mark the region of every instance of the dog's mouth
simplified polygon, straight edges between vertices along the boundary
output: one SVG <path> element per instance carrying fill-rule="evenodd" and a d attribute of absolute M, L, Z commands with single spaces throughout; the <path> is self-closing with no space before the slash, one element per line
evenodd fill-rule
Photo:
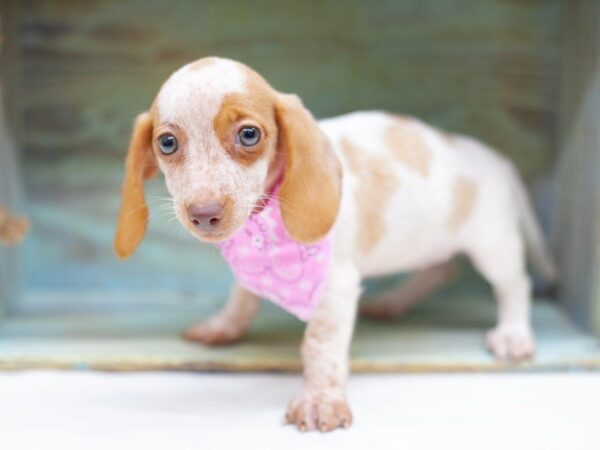
<path fill-rule="evenodd" d="M 194 229 L 189 230 L 192 235 L 201 241 L 204 242 L 217 244 L 230 238 L 234 234 L 235 230 L 227 232 L 212 232 L 208 233 L 204 232 L 200 232 Z"/>

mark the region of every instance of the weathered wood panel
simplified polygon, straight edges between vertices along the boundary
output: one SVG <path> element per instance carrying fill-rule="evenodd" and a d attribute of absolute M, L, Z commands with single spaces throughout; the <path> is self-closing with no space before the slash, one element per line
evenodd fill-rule
<path fill-rule="evenodd" d="M 8 36 L 17 51 L 11 70 L 14 83 L 10 92 L 25 158 L 26 180 L 35 229 L 26 247 L 27 285 L 33 289 L 62 288 L 151 288 L 223 291 L 229 278 L 215 253 L 198 251 L 159 219 L 152 223 L 148 239 L 133 262 L 115 265 L 110 249 L 121 171 L 120 165 L 133 116 L 147 107 L 164 78 L 181 64 L 209 54 L 238 58 L 259 70 L 277 88 L 298 93 L 318 117 L 364 108 L 383 108 L 417 115 L 437 125 L 478 136 L 512 156 L 529 179 L 547 173 L 554 164 L 563 0 L 527 1 L 496 0 L 398 1 L 330 1 L 282 2 L 271 0 L 248 2 L 129 0 L 58 1 L 9 0 L 14 35 Z M 162 195 L 164 190 L 156 184 L 153 194 Z"/>
<path fill-rule="evenodd" d="M 14 68 L 23 77 L 19 100 L 26 130 L 25 143 L 29 155 L 47 159 L 83 154 L 112 154 L 120 156 L 134 112 L 147 107 L 161 82 L 179 65 L 199 57 L 214 54 L 239 59 L 258 69 L 278 88 L 299 93 L 318 116 L 328 116 L 355 109 L 380 108 L 416 114 L 434 123 L 481 137 L 514 157 L 527 174 L 536 174 L 551 166 L 559 77 L 561 1 L 454 0 L 442 2 L 414 0 L 378 2 L 377 7 L 357 0 L 342 3 L 333 1 L 283 2 L 272 0 L 253 2 L 183 1 L 133 0 L 123 1 L 101 0 L 88 1 L 19 1 L 14 20 L 18 21 L 22 65 Z"/>
<path fill-rule="evenodd" d="M 72 291 L 62 295 L 45 296 L 35 305 L 38 312 L 40 302 L 55 311 L 57 303 L 67 305 L 69 312 L 18 317 L 7 320 L 0 330 L 0 370 L 41 368 L 78 370 L 85 369 L 124 371 L 140 370 L 299 371 L 301 367 L 299 351 L 304 326 L 300 321 L 271 305 L 264 308 L 246 340 L 235 346 L 208 347 L 187 342 L 178 337 L 181 330 L 218 308 L 218 302 L 207 302 L 204 308 L 198 307 L 191 308 L 183 302 L 165 302 L 155 294 L 150 294 L 139 310 L 117 312 L 112 304 L 100 313 L 73 312 L 73 304 L 79 300 Z M 354 372 L 431 372 L 600 370 L 600 350 L 593 337 L 584 333 L 565 318 L 556 305 L 543 301 L 536 302 L 533 311 L 534 326 L 538 340 L 538 352 L 534 360 L 518 364 L 497 361 L 484 349 L 485 331 L 494 324 L 495 304 L 484 297 L 461 294 L 455 297 L 438 297 L 421 304 L 405 318 L 385 324 L 366 320 L 359 321 L 352 344 L 350 364 Z M 101 305 L 105 300 L 105 294 L 94 295 L 87 292 L 86 301 Z M 110 302 L 126 304 L 128 300 L 122 293 L 111 296 Z"/>
<path fill-rule="evenodd" d="M 557 181 L 557 238 L 562 274 L 562 298 L 567 308 L 580 324 L 592 328 L 600 335 L 600 98 L 600 5 L 594 0 L 577 0 L 570 3 L 565 22 L 565 46 L 563 74 L 564 79 L 561 118 L 561 153 Z"/>

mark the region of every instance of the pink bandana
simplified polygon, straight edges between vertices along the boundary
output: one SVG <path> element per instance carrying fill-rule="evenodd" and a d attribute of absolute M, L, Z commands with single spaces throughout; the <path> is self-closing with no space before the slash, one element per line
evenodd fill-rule
<path fill-rule="evenodd" d="M 314 244 L 301 244 L 292 239 L 285 228 L 277 200 L 270 200 L 263 210 L 249 217 L 245 224 L 229 239 L 219 244 L 222 255 L 227 262 L 240 285 L 259 296 L 269 299 L 300 319 L 306 321 L 311 317 L 321 297 L 324 281 L 330 266 L 332 254 L 332 232 Z M 273 194 L 277 196 L 279 188 Z"/>

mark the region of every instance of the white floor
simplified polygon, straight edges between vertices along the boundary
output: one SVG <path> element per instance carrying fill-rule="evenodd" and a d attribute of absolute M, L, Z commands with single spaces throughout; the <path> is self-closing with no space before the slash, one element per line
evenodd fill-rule
<path fill-rule="evenodd" d="M 300 377 L 296 375 L 272 375 L 164 373 L 113 374 L 109 373 L 39 371 L 0 374 L 0 448 L 8 450 L 33 449 L 111 449 L 249 449 L 345 449 L 501 449 L 505 450 L 600 449 L 600 373 L 547 374 L 441 375 L 354 375 L 350 384 L 350 399 L 356 422 L 350 430 L 340 430 L 330 434 L 300 433 L 291 427 L 281 425 L 286 402 L 300 388 Z"/>

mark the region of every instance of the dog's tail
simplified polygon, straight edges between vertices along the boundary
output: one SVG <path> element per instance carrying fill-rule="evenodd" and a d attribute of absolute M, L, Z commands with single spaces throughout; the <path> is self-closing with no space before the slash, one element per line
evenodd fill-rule
<path fill-rule="evenodd" d="M 558 279 L 558 273 L 554 259 L 549 250 L 543 234 L 542 230 L 536 217 L 527 192 L 523 183 L 516 171 L 511 171 L 512 175 L 512 184 L 514 195 L 517 205 L 520 223 L 521 228 L 525 238 L 526 247 L 535 270 L 548 282 L 553 285 L 557 283 Z"/>

